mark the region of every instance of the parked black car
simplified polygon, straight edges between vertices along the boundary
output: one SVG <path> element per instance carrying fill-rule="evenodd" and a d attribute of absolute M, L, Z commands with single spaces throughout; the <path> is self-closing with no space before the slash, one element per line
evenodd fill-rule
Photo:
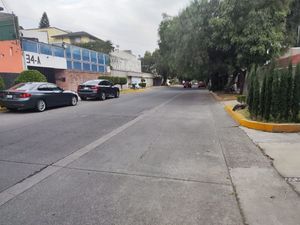
<path fill-rule="evenodd" d="M 120 92 L 119 88 L 113 85 L 110 81 L 106 80 L 90 80 L 78 86 L 78 94 L 82 100 L 86 100 L 88 98 L 92 98 L 97 99 L 104 100 L 108 97 L 113 97 L 118 98 L 120 94 Z"/>
<path fill-rule="evenodd" d="M 40 112 L 44 111 L 46 108 L 69 105 L 73 106 L 77 105 L 78 99 L 76 93 L 69 91 L 65 91 L 54 84 L 50 83 L 40 82 L 30 82 L 18 84 L 14 86 L 7 90 L 0 92 L 0 104 L 10 110 L 29 109 L 35 109 Z"/>

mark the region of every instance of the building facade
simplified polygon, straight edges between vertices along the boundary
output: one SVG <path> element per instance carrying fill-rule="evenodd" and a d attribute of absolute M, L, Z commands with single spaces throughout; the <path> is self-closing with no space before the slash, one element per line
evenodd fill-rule
<path fill-rule="evenodd" d="M 111 67 L 111 72 L 112 76 L 114 76 L 127 77 L 128 83 L 129 84 L 140 84 L 143 78 L 147 84 L 147 86 L 153 86 L 153 75 L 151 74 L 142 73 L 141 62 L 136 56 L 132 54 L 132 52 L 127 50 L 123 51 L 119 50 L 115 50 L 114 52 L 110 53 Z"/>

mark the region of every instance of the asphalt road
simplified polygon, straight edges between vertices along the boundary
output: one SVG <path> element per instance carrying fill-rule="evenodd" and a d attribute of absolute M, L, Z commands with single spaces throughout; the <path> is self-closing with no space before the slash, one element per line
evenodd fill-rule
<path fill-rule="evenodd" d="M 187 224 L 232 225 L 244 224 L 252 219 L 252 211 L 248 212 L 247 198 L 239 199 L 239 188 L 245 184 L 239 178 L 241 168 L 261 168 L 273 171 L 269 161 L 225 113 L 221 105 L 205 90 L 185 90 L 181 88 L 157 88 L 143 93 L 126 95 L 103 102 L 95 101 L 82 102 L 76 107 L 68 107 L 49 110 L 43 113 L 25 112 L 13 112 L 0 113 L 0 224 L 7 225 L 13 224 L 32 225 L 54 224 L 65 225 L 159 225 L 183 225 Z M 298 219 L 298 210 L 294 214 L 286 214 Z M 295 210 L 300 205 L 294 205 Z"/>

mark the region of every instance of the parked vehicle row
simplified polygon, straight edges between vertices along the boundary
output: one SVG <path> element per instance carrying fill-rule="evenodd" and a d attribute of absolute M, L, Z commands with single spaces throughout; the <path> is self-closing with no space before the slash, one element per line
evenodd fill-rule
<path fill-rule="evenodd" d="M 83 84 L 78 86 L 78 93 L 70 91 L 66 91 L 62 89 L 56 85 L 51 83 L 41 82 L 35 82 L 21 83 L 14 86 L 7 90 L 0 92 L 0 105 L 6 107 L 7 109 L 12 111 L 30 109 L 34 109 L 39 112 L 42 112 L 49 108 L 61 106 L 76 106 L 79 99 L 78 94 L 82 100 L 86 100 L 92 98 L 103 100 L 109 97 L 113 97 L 118 98 L 120 94 L 120 90 L 107 80 L 92 80 L 86 82 Z"/>
<path fill-rule="evenodd" d="M 191 88 L 195 86 L 198 88 L 206 88 L 206 86 L 205 82 L 201 81 L 193 83 L 188 81 L 187 81 L 183 83 L 183 87 L 186 88 Z"/>

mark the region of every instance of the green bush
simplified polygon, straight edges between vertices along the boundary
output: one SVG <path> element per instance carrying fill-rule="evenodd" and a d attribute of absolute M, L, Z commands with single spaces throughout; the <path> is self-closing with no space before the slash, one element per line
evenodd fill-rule
<path fill-rule="evenodd" d="M 146 83 L 142 82 L 143 83 L 139 83 L 139 85 L 141 88 L 145 88 L 146 87 Z"/>
<path fill-rule="evenodd" d="M 295 122 L 299 122 L 298 116 L 299 114 L 300 108 L 299 103 L 300 105 L 300 64 L 298 64 L 296 68 L 296 70 L 295 74 L 293 78 L 293 82 L 292 99 L 291 109 L 292 113 L 292 120 Z"/>
<path fill-rule="evenodd" d="M 241 96 L 237 96 L 237 101 L 242 104 L 246 103 L 246 96 L 244 95 L 239 95 Z"/>
<path fill-rule="evenodd" d="M 251 117 L 255 119 L 276 122 L 299 122 L 300 98 L 300 65 L 298 65 L 294 76 L 292 66 L 291 64 L 288 69 L 277 69 L 273 66 L 264 69 L 258 68 L 255 72 L 251 72 L 249 92 L 248 91 L 247 101 Z M 242 101 L 242 98 L 237 100 Z"/>
<path fill-rule="evenodd" d="M 123 85 L 127 84 L 127 78 L 125 77 L 108 76 L 100 76 L 99 79 L 103 79 L 107 80 L 111 82 L 115 85 L 117 85 L 117 84 L 122 86 Z"/>
<path fill-rule="evenodd" d="M 0 77 L 0 90 L 4 90 L 5 88 L 5 86 L 4 81 L 2 77 Z"/>
<path fill-rule="evenodd" d="M 16 78 L 15 83 L 16 84 L 20 83 L 33 82 L 47 82 L 47 80 L 45 76 L 43 74 L 36 70 L 28 70 L 24 71 Z"/>

